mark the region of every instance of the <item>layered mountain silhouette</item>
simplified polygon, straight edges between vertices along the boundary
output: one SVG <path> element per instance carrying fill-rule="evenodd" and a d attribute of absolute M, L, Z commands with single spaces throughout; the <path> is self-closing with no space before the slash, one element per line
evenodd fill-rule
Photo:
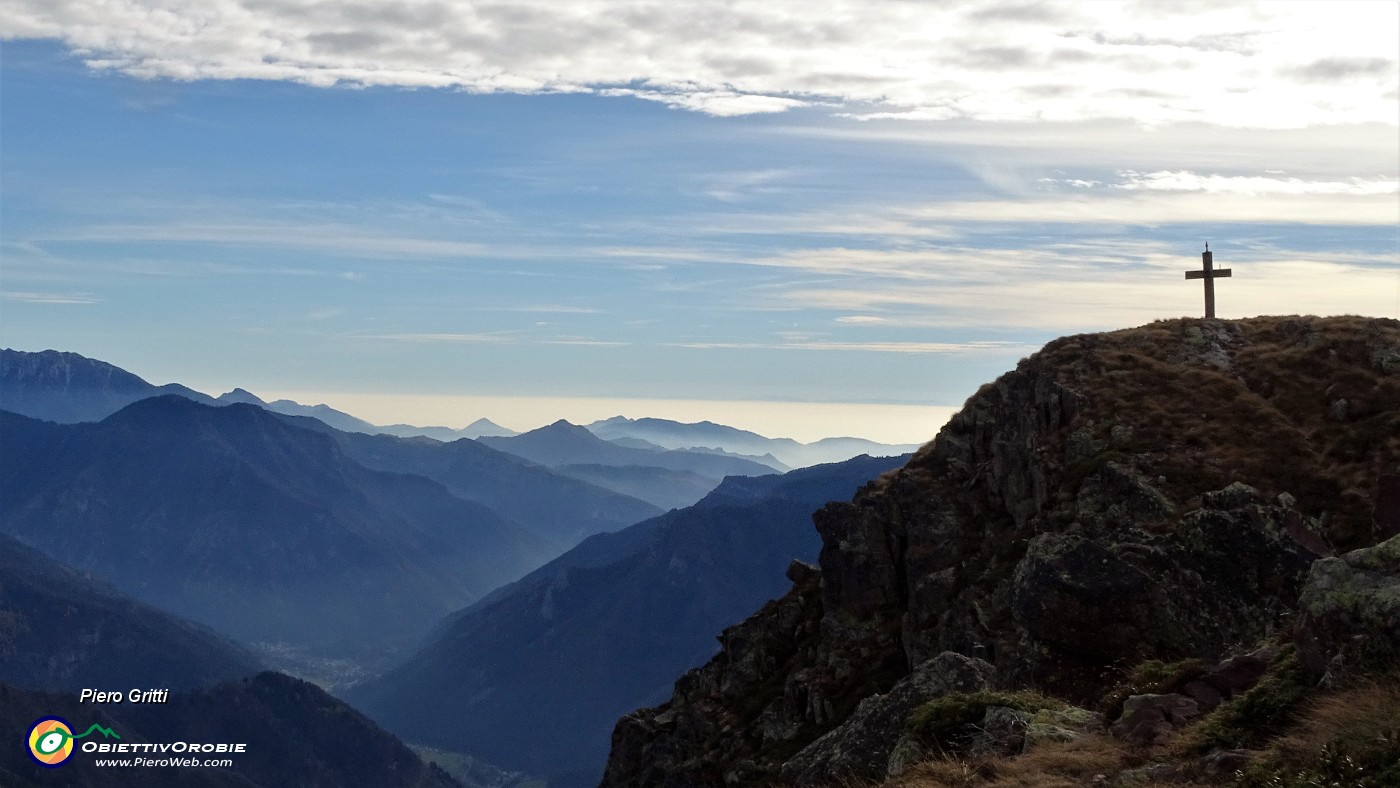
<path fill-rule="evenodd" d="M 281 399 L 268 402 L 240 387 L 217 397 L 218 402 L 229 404 L 238 403 L 253 404 L 283 415 L 314 418 L 335 429 L 349 433 L 383 434 L 405 437 L 427 437 L 442 441 L 453 441 L 465 438 L 473 439 L 483 436 L 509 436 L 517 433 L 483 418 L 459 429 L 437 426 L 422 427 L 405 424 L 378 426 L 324 404 L 307 406 L 291 400 Z"/>
<path fill-rule="evenodd" d="M 549 775 L 551 785 L 587 785 L 599 778 L 613 720 L 631 706 L 665 697 L 675 676 L 714 653 L 713 631 L 784 589 L 783 572 L 794 558 L 813 559 L 819 542 L 810 522 L 810 513 L 830 498 L 842 498 L 903 459 L 861 457 L 839 464 L 814 467 L 782 475 L 729 478 L 696 506 L 666 514 L 616 533 L 596 535 L 554 561 L 443 622 L 431 642 L 407 662 L 380 679 L 350 691 L 349 697 L 390 729 L 418 743 L 475 754 L 506 767 Z"/>
<path fill-rule="evenodd" d="M 238 388 L 214 398 L 179 384 L 153 385 L 136 375 L 111 364 L 72 353 L 49 350 L 34 353 L 0 348 L 0 409 L 44 420 L 68 423 L 98 421 L 139 400 L 172 393 L 205 404 L 252 404 L 277 413 L 316 418 L 337 429 L 353 432 L 392 434 L 405 437 L 424 436 L 444 440 L 516 434 L 484 418 L 460 429 L 433 426 L 423 427 L 401 424 L 380 427 L 323 404 L 309 406 L 285 399 L 267 402 L 244 389 Z"/>
<path fill-rule="evenodd" d="M 522 458 L 465 438 L 446 443 L 420 437 L 406 438 L 331 430 L 313 419 L 295 419 L 292 423 L 329 434 L 351 458 L 370 469 L 421 476 L 442 484 L 454 496 L 480 503 L 524 526 L 557 546 L 557 555 L 591 534 L 617 530 L 660 513 L 658 506 L 589 482 L 583 474 L 579 478 L 540 466 Z M 661 488 L 650 488 L 652 494 L 666 494 Z M 674 478 L 661 480 L 677 484 Z"/>
<path fill-rule="evenodd" d="M 311 684 L 277 673 L 265 673 L 199 690 L 171 694 L 167 703 L 155 705 L 78 703 L 76 694 L 24 690 L 0 682 L 0 739 L 13 744 L 0 749 L 0 783 L 9 786 L 90 786 L 94 788 L 275 788 L 286 786 L 373 786 L 385 788 L 453 788 L 461 785 L 438 768 L 426 765 L 401 741 L 380 729 L 360 713 Z M 169 754 L 104 755 L 76 751 L 64 765 L 50 770 L 33 761 L 22 744 L 34 719 L 61 716 L 81 731 L 96 723 L 114 732 L 120 739 L 101 739 L 108 743 L 243 743 L 246 752 L 226 756 L 196 755 L 197 759 L 228 757 L 230 767 L 96 767 L 97 757 L 173 757 Z"/>
<path fill-rule="evenodd" d="M 918 448 L 917 444 L 890 445 L 859 438 L 833 437 L 806 444 L 787 438 L 770 438 L 748 431 L 707 421 L 687 423 L 655 418 L 632 419 L 618 416 L 585 425 L 594 434 L 609 441 L 638 440 L 663 448 L 673 449 L 702 448 L 707 447 L 743 455 L 758 456 L 769 455 L 786 467 L 803 467 L 816 464 L 836 462 L 863 454 L 874 456 L 893 456 L 912 452 Z"/>
<path fill-rule="evenodd" d="M 218 402 L 224 404 L 251 404 L 270 411 L 287 415 L 314 418 L 338 430 L 361 433 L 376 433 L 379 428 L 363 420 L 323 404 L 308 406 L 285 399 L 267 402 L 242 388 L 236 388 L 216 398 Z"/>
<path fill-rule="evenodd" d="M 107 584 L 55 562 L 7 536 L 0 536 L 0 680 L 19 687 L 50 690 L 76 690 L 86 687 L 156 687 L 183 690 L 250 675 L 264 669 L 256 657 L 208 629 L 133 600 Z"/>
<path fill-rule="evenodd" d="M 377 432 L 403 437 L 423 436 L 443 441 L 453 441 L 463 439 L 474 439 L 482 437 L 503 437 L 518 434 L 516 431 L 497 424 L 486 418 L 479 418 L 463 428 L 453 428 L 438 426 L 418 426 L 403 424 L 395 424 L 376 427 Z"/>
<path fill-rule="evenodd" d="M 554 472 L 571 478 L 610 489 L 620 493 L 645 500 L 662 510 L 683 508 L 697 502 L 717 486 L 716 479 L 698 472 L 637 465 L 617 466 L 598 464 L 568 464 L 553 467 Z"/>
<path fill-rule="evenodd" d="M 775 473 L 773 468 L 755 460 L 730 455 L 684 450 L 658 450 L 622 445 L 601 439 L 584 427 L 560 420 L 547 426 L 511 437 L 482 437 L 480 442 L 566 474 L 627 494 L 633 494 L 663 508 L 692 504 L 728 475 L 760 476 Z M 656 486 L 669 480 L 677 486 Z"/>
<path fill-rule="evenodd" d="M 176 395 L 141 400 L 98 423 L 58 425 L 0 411 L 0 487 L 6 503 L 0 514 L 0 529 L 63 563 L 100 574 L 136 598 L 203 623 L 246 643 L 285 642 L 331 654 L 382 652 L 417 636 L 434 620 L 542 563 L 555 553 L 555 546 L 484 506 L 452 496 L 441 484 L 422 477 L 371 470 L 356 462 L 328 435 L 291 424 L 285 418 L 250 405 L 204 406 Z"/>

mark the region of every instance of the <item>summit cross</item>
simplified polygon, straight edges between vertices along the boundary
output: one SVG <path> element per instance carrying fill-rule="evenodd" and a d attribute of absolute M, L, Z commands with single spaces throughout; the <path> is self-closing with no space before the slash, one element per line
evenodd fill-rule
<path fill-rule="evenodd" d="M 1215 319 L 1215 304 L 1214 279 L 1220 277 L 1231 277 L 1231 269 L 1214 269 L 1212 254 L 1207 243 L 1206 248 L 1202 255 L 1202 269 L 1185 271 L 1185 279 L 1204 279 L 1205 307 L 1205 318 L 1210 319 Z"/>

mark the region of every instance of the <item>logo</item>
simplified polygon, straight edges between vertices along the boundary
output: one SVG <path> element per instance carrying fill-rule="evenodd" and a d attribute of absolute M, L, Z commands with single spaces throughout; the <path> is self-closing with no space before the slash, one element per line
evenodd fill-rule
<path fill-rule="evenodd" d="M 57 717 L 45 717 L 36 721 L 29 732 L 28 743 L 30 754 L 39 764 L 48 768 L 55 768 L 63 764 L 71 755 L 74 749 L 74 740 L 84 738 L 95 731 L 101 733 L 104 737 L 120 739 L 120 736 L 110 729 L 95 723 L 82 734 L 74 735 L 70 724 L 64 719 Z"/>

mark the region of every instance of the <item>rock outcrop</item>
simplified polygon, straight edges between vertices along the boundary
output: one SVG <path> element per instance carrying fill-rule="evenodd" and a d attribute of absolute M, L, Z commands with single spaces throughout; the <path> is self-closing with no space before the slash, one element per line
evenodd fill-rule
<path fill-rule="evenodd" d="M 869 715 L 914 670 L 948 651 L 991 664 L 997 687 L 1034 687 L 1077 703 L 1095 700 L 1130 667 L 1144 660 L 1221 659 L 1240 644 L 1256 643 L 1291 621 L 1313 559 L 1372 545 L 1392 534 L 1376 514 L 1380 477 L 1400 471 L 1400 369 L 1389 363 L 1400 350 L 1400 322 L 1355 318 L 1259 318 L 1236 322 L 1177 319 L 1126 331 L 1059 339 L 978 393 L 905 467 L 861 489 L 851 503 L 831 503 L 813 517 L 823 541 L 819 572 L 804 571 L 787 595 L 721 635 L 722 650 L 711 662 L 679 679 L 673 700 L 619 721 L 603 786 L 761 785 L 785 777 L 802 786 L 838 779 L 834 764 L 888 755 L 891 741 L 834 760 L 809 757 L 822 736 Z M 1161 715 L 1184 716 L 1202 700 L 1184 696 Z"/>
<path fill-rule="evenodd" d="M 1400 535 L 1377 546 L 1318 561 L 1312 565 L 1301 597 L 1302 613 L 1297 638 L 1300 662 L 1313 671 L 1323 671 L 1334 665 L 1343 671 L 1350 665 L 1369 667 L 1400 664 Z"/>
<path fill-rule="evenodd" d="M 951 652 L 945 652 L 919 666 L 895 684 L 888 693 L 871 696 L 863 700 L 844 723 L 817 739 L 786 762 L 781 770 L 782 778 L 798 784 L 810 784 L 828 781 L 883 777 L 887 774 L 892 753 L 900 742 L 907 719 L 913 711 L 925 702 L 954 693 L 968 693 L 989 688 L 995 670 L 989 663 Z"/>

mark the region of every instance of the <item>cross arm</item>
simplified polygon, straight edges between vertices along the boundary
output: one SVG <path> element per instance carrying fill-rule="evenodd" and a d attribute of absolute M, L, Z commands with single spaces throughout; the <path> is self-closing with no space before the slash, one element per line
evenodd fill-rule
<path fill-rule="evenodd" d="M 1210 278 L 1231 277 L 1231 269 L 1214 269 L 1208 272 L 1198 270 L 1185 272 L 1185 279 L 1204 279 L 1209 275 Z"/>

